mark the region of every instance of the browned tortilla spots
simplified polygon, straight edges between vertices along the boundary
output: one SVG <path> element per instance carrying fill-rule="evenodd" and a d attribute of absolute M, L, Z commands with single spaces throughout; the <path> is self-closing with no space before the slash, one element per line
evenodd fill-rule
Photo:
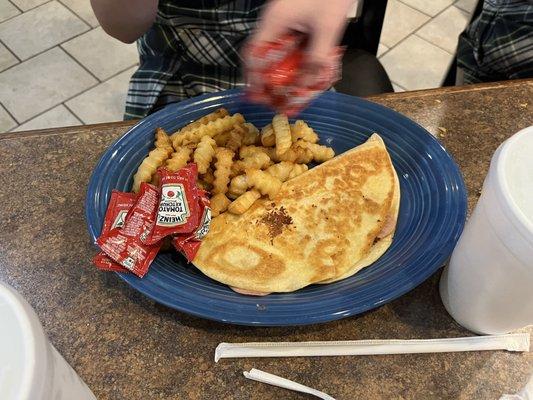
<path fill-rule="evenodd" d="M 259 221 L 264 224 L 268 227 L 269 233 L 269 238 L 273 239 L 282 233 L 284 227 L 289 225 L 293 222 L 291 217 L 287 214 L 286 210 L 283 206 L 278 209 L 274 209 L 266 213 Z"/>

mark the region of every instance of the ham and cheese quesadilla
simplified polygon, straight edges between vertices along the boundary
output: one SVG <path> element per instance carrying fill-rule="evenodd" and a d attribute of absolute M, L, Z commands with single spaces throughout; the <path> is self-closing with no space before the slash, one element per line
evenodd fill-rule
<path fill-rule="evenodd" d="M 364 143 L 284 183 L 274 199 L 259 199 L 244 215 L 223 214 L 213 219 L 209 233 L 204 239 L 197 255 L 193 262 L 203 273 L 246 294 L 262 294 L 274 292 L 290 292 L 314 283 L 328 283 L 349 277 L 378 259 L 388 248 L 392 242 L 399 207 L 400 195 L 398 178 L 382 139 L 375 133 Z"/>

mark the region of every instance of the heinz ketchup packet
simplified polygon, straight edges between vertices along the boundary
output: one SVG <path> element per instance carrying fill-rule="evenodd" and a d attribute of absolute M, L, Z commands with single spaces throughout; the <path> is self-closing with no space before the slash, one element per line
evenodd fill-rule
<path fill-rule="evenodd" d="M 126 193 L 113 190 L 110 199 L 106 212 L 102 229 L 100 236 L 107 235 L 111 229 L 118 228 L 122 228 L 127 214 L 135 202 L 136 194 L 132 193 Z M 93 263 L 101 270 L 121 272 L 128 272 L 128 270 L 111 259 L 103 252 L 99 252 L 93 259 Z"/>
<path fill-rule="evenodd" d="M 133 193 L 129 193 L 121 192 L 117 190 L 113 190 L 111 194 L 110 200 L 107 208 L 101 233 L 101 235 L 107 234 L 112 229 L 117 228 L 122 228 L 127 214 L 131 208 L 135 203 L 137 195 Z"/>
<path fill-rule="evenodd" d="M 185 256 L 188 261 L 191 262 L 195 257 L 201 245 L 201 241 L 187 241 L 180 244 L 177 243 L 174 238 L 173 243 L 174 247 Z"/>
<path fill-rule="evenodd" d="M 200 203 L 199 201 L 201 217 L 200 222 L 196 230 L 190 234 L 175 235 L 173 238 L 172 243 L 177 250 L 183 253 L 189 262 L 193 260 L 201 245 L 201 241 L 208 233 L 211 221 L 211 212 L 209 199 L 206 192 L 198 188 Z"/>
<path fill-rule="evenodd" d="M 109 258 L 105 252 L 101 251 L 93 257 L 93 264 L 99 269 L 104 271 L 125 272 L 130 272 L 126 268 L 115 262 L 110 258 Z"/>
<path fill-rule="evenodd" d="M 159 190 L 152 185 L 142 182 L 139 194 L 134 204 L 125 217 L 124 225 L 121 229 L 116 227 L 112 229 L 106 234 L 99 237 L 97 243 L 104 252 L 114 261 L 140 277 L 144 276 L 148 270 L 149 266 L 155 257 L 161 245 L 161 242 L 150 245 L 146 245 L 141 240 L 141 236 L 153 223 L 155 219 L 159 197 Z"/>
<path fill-rule="evenodd" d="M 155 220 L 153 225 L 149 227 L 149 232 L 142 239 L 143 243 L 150 244 L 158 242 L 168 235 L 180 234 L 193 232 L 198 226 L 200 215 L 200 207 L 198 197 L 198 190 L 196 185 L 197 167 L 195 163 L 191 163 L 175 172 L 172 172 L 162 167 L 158 171 L 160 178 L 160 197 Z"/>

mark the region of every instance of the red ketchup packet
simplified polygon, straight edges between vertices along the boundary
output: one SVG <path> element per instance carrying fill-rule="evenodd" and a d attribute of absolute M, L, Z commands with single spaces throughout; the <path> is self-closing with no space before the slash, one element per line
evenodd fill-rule
<path fill-rule="evenodd" d="M 93 264 L 99 269 L 104 271 L 123 272 L 121 273 L 130 272 L 128 270 L 108 257 L 107 254 L 101 251 L 93 257 Z"/>
<path fill-rule="evenodd" d="M 314 73 L 312 82 L 304 82 L 301 77 L 306 77 L 306 63 L 305 50 L 307 42 L 306 37 L 300 34 L 288 34 L 276 41 L 250 45 L 246 47 L 246 58 L 248 62 L 245 68 L 247 85 L 246 93 L 250 100 L 270 106 L 277 110 L 291 116 L 296 114 L 304 108 L 317 96 L 322 92 L 329 89 L 334 83 L 340 79 L 341 63 L 341 58 L 344 51 L 343 47 L 337 47 L 330 56 L 330 63 Z"/>
<path fill-rule="evenodd" d="M 201 240 L 208 234 L 211 221 L 211 215 L 210 202 L 206 192 L 204 190 L 198 189 L 200 202 L 199 201 L 200 209 L 200 216 L 201 214 L 200 222 L 196 230 L 190 234 L 179 235 L 173 236 L 172 243 L 177 250 L 183 253 L 189 262 L 193 260 L 197 253 L 201 244 Z"/>
<path fill-rule="evenodd" d="M 198 227 L 200 216 L 199 193 L 196 185 L 197 171 L 197 167 L 195 163 L 191 163 L 175 172 L 172 172 L 164 168 L 157 169 L 160 177 L 160 198 L 154 223 L 142 238 L 143 243 L 151 245 L 158 242 L 168 235 L 191 233 Z"/>
<path fill-rule="evenodd" d="M 125 218 L 128 212 L 135 203 L 136 194 L 132 193 L 126 193 L 113 190 L 111 196 L 106 212 L 102 229 L 100 236 L 107 235 L 111 229 L 117 228 L 121 229 L 124 224 Z M 116 263 L 103 252 L 99 252 L 93 259 L 93 262 L 99 269 L 107 271 L 128 272 L 128 270 Z"/>
<path fill-rule="evenodd" d="M 122 228 L 124 224 L 126 215 L 134 204 L 135 204 L 137 196 L 135 193 L 129 193 L 121 192 L 113 189 L 104 220 L 101 235 L 109 233 L 110 230 L 116 228 Z"/>
<path fill-rule="evenodd" d="M 176 249 L 184 255 L 190 263 L 195 257 L 201 245 L 201 241 L 193 241 L 195 240 L 190 241 L 178 242 L 176 238 L 174 238 L 172 243 Z"/>
<path fill-rule="evenodd" d="M 141 236 L 155 221 L 159 199 L 159 193 L 158 189 L 151 185 L 146 183 L 141 183 L 140 192 L 134 204 L 126 215 L 123 228 L 114 227 L 108 233 L 99 237 L 97 243 L 103 251 L 114 261 L 140 277 L 144 276 L 159 250 L 161 242 L 156 243 L 152 245 L 146 245 L 141 240 Z"/>

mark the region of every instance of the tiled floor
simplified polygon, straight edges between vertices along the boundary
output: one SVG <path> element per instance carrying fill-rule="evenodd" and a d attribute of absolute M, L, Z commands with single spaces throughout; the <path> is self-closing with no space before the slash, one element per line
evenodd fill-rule
<path fill-rule="evenodd" d="M 11 130 L 24 130 L 122 120 L 127 84 L 138 60 L 136 46 L 124 44 L 111 38 L 99 27 L 88 0 L 0 0 L 0 132 Z M 454 54 L 458 35 L 465 27 L 477 0 L 389 0 L 378 54 L 392 81 L 396 91 L 436 87 L 440 85 Z"/>
<path fill-rule="evenodd" d="M 378 57 L 385 68 L 393 84 L 395 91 L 399 91 L 431 88 L 440 86 L 455 55 L 458 35 L 463 31 L 469 21 L 478 0 L 389 0 L 385 17 Z"/>
<path fill-rule="evenodd" d="M 11 130 L 24 130 L 122 120 L 128 80 L 138 62 L 136 44 L 126 45 L 110 37 L 99 27 L 88 0 L 0 0 L 0 70 L 0 132 Z"/>

